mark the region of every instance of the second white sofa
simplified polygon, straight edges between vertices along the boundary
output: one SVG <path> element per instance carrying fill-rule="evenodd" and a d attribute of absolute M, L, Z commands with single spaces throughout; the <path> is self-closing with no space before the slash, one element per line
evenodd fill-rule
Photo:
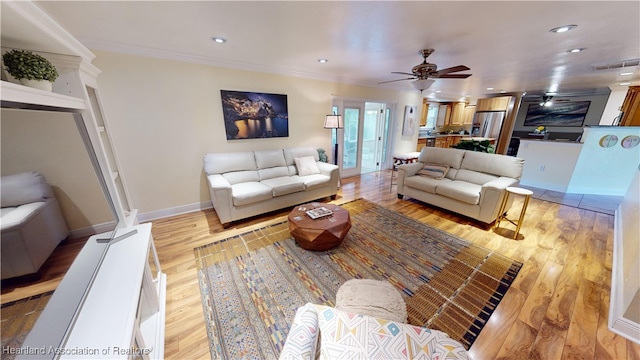
<path fill-rule="evenodd" d="M 517 186 L 521 177 L 524 164 L 523 159 L 510 156 L 448 148 L 423 147 L 417 162 L 398 166 L 398 178 L 397 193 L 399 198 L 407 196 L 438 207 L 449 210 L 485 223 L 492 223 L 498 216 L 499 208 L 506 193 L 506 187 Z"/>
<path fill-rule="evenodd" d="M 336 165 L 320 162 L 317 150 L 312 147 L 298 147 L 284 149 L 228 153 L 209 153 L 204 156 L 204 169 L 213 206 L 223 226 L 227 227 L 230 222 L 299 204 L 331 196 L 335 198 L 338 189 L 339 171 Z"/>

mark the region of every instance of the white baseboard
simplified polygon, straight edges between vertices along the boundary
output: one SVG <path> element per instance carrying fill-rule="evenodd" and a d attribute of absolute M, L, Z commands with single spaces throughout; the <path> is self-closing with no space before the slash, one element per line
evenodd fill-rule
<path fill-rule="evenodd" d="M 197 203 L 149 212 L 137 214 L 138 223 L 141 223 L 191 212 L 205 210 L 213 207 L 210 201 L 204 201 L 206 202 Z M 69 237 L 71 239 L 86 237 L 101 233 L 112 231 L 117 223 L 113 221 L 105 223 L 99 224 L 83 228 L 71 230 Z"/>
<path fill-rule="evenodd" d="M 159 210 L 143 213 L 138 213 L 138 220 L 140 223 L 168 217 L 192 212 L 205 210 L 213 207 L 210 201 L 206 201 L 204 202 L 196 203 L 165 209 Z"/>

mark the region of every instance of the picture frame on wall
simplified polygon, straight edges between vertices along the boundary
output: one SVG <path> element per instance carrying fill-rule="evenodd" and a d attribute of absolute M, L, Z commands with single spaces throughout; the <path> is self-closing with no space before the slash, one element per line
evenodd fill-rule
<path fill-rule="evenodd" d="M 253 92 L 221 90 L 221 97 L 223 114 L 225 129 L 227 140 L 289 137 L 288 111 L 287 94 L 276 94 Z"/>
<path fill-rule="evenodd" d="M 549 105 L 542 105 L 535 103 L 529 104 L 524 122 L 524 126 L 543 126 L 566 127 L 582 127 L 584 123 L 591 101 L 581 101 L 559 102 L 554 102 Z"/>
<path fill-rule="evenodd" d="M 417 110 L 417 106 L 405 105 L 405 109 L 402 134 L 404 136 L 412 136 L 415 134 L 416 126 Z"/>

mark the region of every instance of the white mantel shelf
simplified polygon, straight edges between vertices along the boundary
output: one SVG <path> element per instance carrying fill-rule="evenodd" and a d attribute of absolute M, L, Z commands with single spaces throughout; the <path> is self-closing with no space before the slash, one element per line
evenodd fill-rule
<path fill-rule="evenodd" d="M 0 81 L 0 95 L 3 108 L 23 109 L 36 110 L 66 112 L 74 113 L 81 112 L 86 109 L 85 103 L 83 99 L 60 94 L 53 92 L 49 92 L 5 81 Z"/>

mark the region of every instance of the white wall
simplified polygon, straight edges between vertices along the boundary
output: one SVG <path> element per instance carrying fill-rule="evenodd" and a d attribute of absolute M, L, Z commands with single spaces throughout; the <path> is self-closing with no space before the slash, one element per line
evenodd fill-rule
<path fill-rule="evenodd" d="M 582 147 L 582 143 L 545 141 L 521 139 L 520 145 L 518 149 L 517 157 L 524 158 L 524 163 L 523 172 L 520 181 L 521 185 L 529 186 L 561 192 L 566 192 L 572 177 L 573 171 L 579 158 Z"/>
<path fill-rule="evenodd" d="M 609 126 L 597 126 L 595 127 L 585 128 L 583 139 L 584 143 L 567 189 L 568 193 L 594 194 L 620 196 L 624 196 L 628 189 L 640 163 L 640 146 L 629 148 L 622 147 L 623 139 L 629 136 L 640 136 L 640 127 L 620 126 L 613 127 Z M 610 135 L 615 135 L 618 139 L 614 146 L 608 147 L 601 146 L 601 138 Z"/>
<path fill-rule="evenodd" d="M 401 92 L 269 74 L 228 69 L 205 65 L 96 51 L 94 63 L 102 72 L 98 78 L 100 93 L 110 132 L 133 206 L 138 209 L 142 220 L 211 206 L 202 167 L 202 158 L 205 153 L 256 150 L 308 145 L 324 148 L 330 154 L 331 131 L 323 128 L 324 117 L 331 109 L 332 96 L 397 103 L 397 109 L 404 109 L 404 105 L 419 105 L 419 92 Z M 289 138 L 240 140 L 226 140 L 220 97 L 220 89 L 284 94 L 288 95 L 289 125 Z M 414 152 L 417 134 L 410 138 L 401 137 L 402 111 L 396 111 L 394 122 L 396 145 L 393 152 Z"/>
<path fill-rule="evenodd" d="M 73 118 L 70 114 L 35 111 L 23 111 L 2 109 L 1 117 L 1 172 L 3 176 L 29 171 L 38 171 L 42 173 L 53 188 L 66 222 L 71 230 L 85 229 L 93 226 L 112 222 L 113 218 Z"/>

